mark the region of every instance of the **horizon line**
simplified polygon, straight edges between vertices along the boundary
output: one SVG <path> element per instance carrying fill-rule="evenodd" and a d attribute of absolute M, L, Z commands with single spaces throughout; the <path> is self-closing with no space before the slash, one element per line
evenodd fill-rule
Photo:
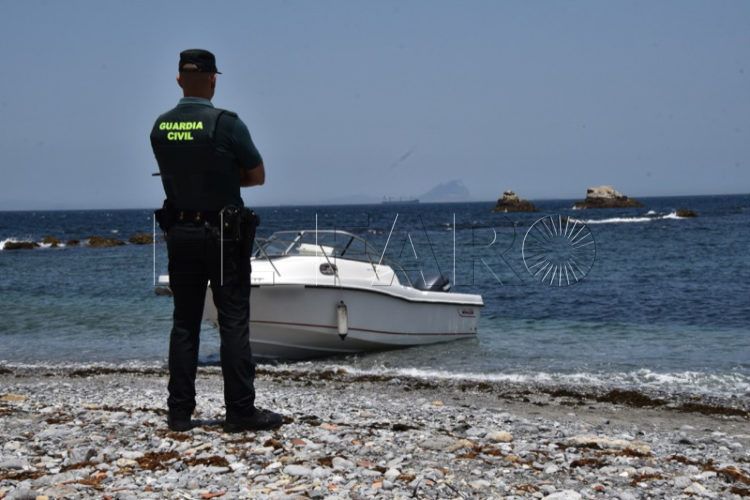
<path fill-rule="evenodd" d="M 65 211 L 97 211 L 110 210 L 114 211 L 121 210 L 150 210 L 150 207 L 108 207 L 106 208 L 34 208 L 10 209 L 0 208 L 0 212 L 42 212 Z M 252 205 L 253 208 L 307 207 L 363 206 L 389 206 L 380 202 L 354 203 L 340 203 L 310 202 L 311 203 L 289 204 L 257 205 Z M 646 196 L 626 196 L 632 199 L 671 198 L 692 197 L 729 196 L 750 196 L 750 192 L 742 193 L 725 193 L 691 194 L 654 195 Z M 495 203 L 501 198 L 484 200 L 478 199 L 472 199 L 461 201 L 420 202 L 420 205 L 455 204 L 466 203 Z M 523 198 L 529 201 L 578 201 L 582 198 L 569 198 L 546 197 L 542 198 Z M 391 208 L 399 203 L 390 204 Z M 158 207 L 153 208 L 155 211 Z"/>

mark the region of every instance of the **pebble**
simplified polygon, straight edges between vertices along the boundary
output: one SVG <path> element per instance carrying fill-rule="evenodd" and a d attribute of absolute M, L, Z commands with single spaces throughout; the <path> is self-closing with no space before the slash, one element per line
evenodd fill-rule
<path fill-rule="evenodd" d="M 37 496 L 39 496 L 37 492 L 33 490 L 26 488 L 22 487 L 16 489 L 12 491 L 6 496 L 5 495 L 5 500 L 35 500 Z"/>
<path fill-rule="evenodd" d="M 490 432 L 485 435 L 485 438 L 491 441 L 505 443 L 512 442 L 513 438 L 512 434 L 506 431 L 493 431 L 495 432 Z"/>
<path fill-rule="evenodd" d="M 651 449 L 648 444 L 638 441 L 632 441 L 624 439 L 615 439 L 602 436 L 590 435 L 579 435 L 568 438 L 567 443 L 570 446 L 578 446 L 597 447 L 601 449 L 609 449 L 633 451 L 642 454 L 647 455 L 651 453 Z"/>
<path fill-rule="evenodd" d="M 0 485 L 0 499 L 45 495 L 51 498 L 82 498 L 95 491 L 81 480 L 98 481 L 97 497 L 128 498 L 197 498 L 220 494 L 222 498 L 411 498 L 473 497 L 478 498 L 520 497 L 561 499 L 602 498 L 724 498 L 732 484 L 725 474 L 705 470 L 704 465 L 710 459 L 716 469 L 746 470 L 743 460 L 750 438 L 736 419 L 699 416 L 653 408 L 654 420 L 643 418 L 641 411 L 618 405 L 616 418 L 610 406 L 588 409 L 586 422 L 540 392 L 528 398 L 545 406 L 524 405 L 516 395 L 511 410 L 499 411 L 473 391 L 452 390 L 449 380 L 438 391 L 416 388 L 407 376 L 398 384 L 331 379 L 315 380 L 312 389 L 303 378 L 270 376 L 262 371 L 256 381 L 259 405 L 283 411 L 292 422 L 275 431 L 226 435 L 217 424 L 202 425 L 186 433 L 171 433 L 166 427 L 163 412 L 166 389 L 163 378 L 129 372 L 72 378 L 61 372 L 42 378 L 36 373 L 7 376 L 0 371 L 0 383 L 8 393 L 29 395 L 20 401 L 0 403 L 3 412 L 12 403 L 13 412 L 3 413 L 0 439 Z M 200 367 L 197 417 L 209 421 L 224 414 L 220 371 L 211 367 Z M 68 465 L 93 463 L 67 470 Z M 320 403 L 330 401 L 330 410 Z"/>
<path fill-rule="evenodd" d="M 293 476 L 299 476 L 306 477 L 311 476 L 313 471 L 308 467 L 300 465 L 288 465 L 283 469 L 284 473 Z"/>
<path fill-rule="evenodd" d="M 701 484 L 694 481 L 690 486 L 684 489 L 683 492 L 687 494 L 692 495 L 707 497 L 713 497 L 716 495 L 707 489 Z"/>
<path fill-rule="evenodd" d="M 546 500 L 579 500 L 582 498 L 581 494 L 576 491 L 572 490 L 562 490 L 543 497 Z"/>
<path fill-rule="evenodd" d="M 137 461 L 132 459 L 124 458 L 120 458 L 115 461 L 115 465 L 116 465 L 121 468 L 128 467 L 133 467 L 138 465 Z"/>
<path fill-rule="evenodd" d="M 385 472 L 384 476 L 385 480 L 392 481 L 394 481 L 401 473 L 398 469 L 392 468 L 390 468 Z"/>
<path fill-rule="evenodd" d="M 544 473 L 547 474 L 551 475 L 556 473 L 559 471 L 559 467 L 557 465 L 553 464 L 548 464 L 544 469 Z"/>
<path fill-rule="evenodd" d="M 480 479 L 481 480 L 476 480 L 468 483 L 471 488 L 475 490 L 481 490 L 485 489 L 489 487 L 491 483 L 489 481 Z"/>
<path fill-rule="evenodd" d="M 312 474 L 311 474 L 314 479 L 324 479 L 330 476 L 332 472 L 328 469 L 321 467 L 316 467 L 316 468 L 312 470 Z"/>
<path fill-rule="evenodd" d="M 637 500 L 637 497 L 632 493 L 628 491 L 622 491 L 617 494 L 617 496 L 618 500 Z"/>
<path fill-rule="evenodd" d="M 15 459 L 8 459 L 0 463 L 0 469 L 20 470 L 24 468 L 24 464 L 21 460 Z"/>
<path fill-rule="evenodd" d="M 674 478 L 673 483 L 676 488 L 680 489 L 684 489 L 691 485 L 692 481 L 689 477 L 685 476 L 678 476 Z"/>
<path fill-rule="evenodd" d="M 350 470 L 355 467 L 354 463 L 350 461 L 340 457 L 334 457 L 332 461 L 332 465 L 334 469 L 339 470 Z"/>
<path fill-rule="evenodd" d="M 436 436 L 419 442 L 419 446 L 427 450 L 445 450 L 452 446 L 457 440 L 446 436 Z"/>

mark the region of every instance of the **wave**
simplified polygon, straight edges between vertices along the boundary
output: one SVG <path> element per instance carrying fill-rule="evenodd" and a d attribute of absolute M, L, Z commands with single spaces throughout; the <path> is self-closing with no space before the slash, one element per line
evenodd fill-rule
<path fill-rule="evenodd" d="M 0 250 L 4 250 L 7 243 L 29 242 L 32 241 L 30 237 L 24 238 L 10 237 L 3 240 L 0 240 Z"/>
<path fill-rule="evenodd" d="M 647 212 L 646 216 L 622 217 L 617 217 L 602 219 L 575 219 L 571 218 L 571 221 L 587 224 L 602 224 L 625 223 L 651 222 L 651 221 L 668 219 L 679 220 L 685 219 L 685 217 L 681 217 L 677 215 L 676 211 L 671 212 L 668 214 L 658 215 L 652 210 Z"/>
<path fill-rule="evenodd" d="M 534 386 L 548 389 L 560 387 L 595 390 L 624 389 L 670 397 L 699 397 L 727 399 L 735 402 L 750 401 L 750 374 L 737 371 L 719 372 L 686 371 L 678 372 L 657 372 L 646 368 L 625 372 L 577 372 L 573 373 L 535 372 L 490 373 L 456 372 L 409 367 L 397 368 L 376 367 L 372 368 L 359 368 L 343 363 L 328 363 L 321 361 L 300 362 L 257 365 L 258 372 L 272 374 L 296 373 L 301 375 L 332 374 L 357 377 L 373 377 L 390 383 L 402 378 L 430 381 L 441 381 L 447 384 L 458 383 L 478 383 L 515 384 L 523 386 Z M 125 372 L 140 373 L 166 373 L 167 367 L 164 361 L 82 362 L 71 363 L 57 362 L 14 362 L 0 359 L 0 372 L 4 369 L 16 370 L 34 373 L 44 370 L 63 373 L 77 373 L 100 374 Z M 213 373 L 220 373 L 220 366 L 201 365 L 201 370 Z"/>
<path fill-rule="evenodd" d="M 10 237 L 0 241 L 0 250 L 4 250 L 7 243 L 30 242 L 35 243 L 39 249 L 43 249 L 54 248 L 51 243 L 46 243 L 39 241 L 33 241 L 30 237 L 24 238 Z M 65 248 L 66 244 L 61 242 L 57 244 L 56 248 Z"/>
<path fill-rule="evenodd" d="M 534 372 L 491 373 L 455 372 L 417 368 L 387 368 L 383 367 L 363 369 L 343 364 L 325 364 L 313 361 L 300 363 L 263 366 L 264 370 L 299 371 L 303 372 L 334 371 L 357 376 L 380 376 L 464 382 L 510 383 L 550 387 L 564 386 L 569 387 L 604 389 L 618 388 L 674 395 L 689 395 L 728 398 L 735 398 L 740 394 L 750 399 L 750 374 L 735 372 L 725 372 L 721 373 L 692 371 L 674 372 L 657 372 L 645 368 L 627 372 L 578 372 L 574 373 Z"/>

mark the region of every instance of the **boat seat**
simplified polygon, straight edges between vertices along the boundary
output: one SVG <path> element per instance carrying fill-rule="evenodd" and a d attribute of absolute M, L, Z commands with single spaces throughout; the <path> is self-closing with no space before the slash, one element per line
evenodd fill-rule
<path fill-rule="evenodd" d="M 420 276 L 414 283 L 414 288 L 425 291 L 435 291 L 448 292 L 451 288 L 451 284 L 449 279 L 442 275 L 432 275 L 424 277 Z"/>

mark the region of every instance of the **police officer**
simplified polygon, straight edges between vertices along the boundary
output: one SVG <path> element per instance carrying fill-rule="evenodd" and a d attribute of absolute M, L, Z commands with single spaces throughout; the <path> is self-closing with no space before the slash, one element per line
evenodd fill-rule
<path fill-rule="evenodd" d="M 262 159 L 252 141 L 246 125 L 232 112 L 216 108 L 211 104 L 218 73 L 214 55 L 206 50 L 192 49 L 181 52 L 177 82 L 185 94 L 176 107 L 158 117 L 151 132 L 151 143 L 159 168 L 166 196 L 164 207 L 156 215 L 167 236 L 170 285 L 174 299 L 173 325 L 169 344 L 168 427 L 177 432 L 192 428 L 191 415 L 195 407 L 195 384 L 199 347 L 199 334 L 206 291 L 209 282 L 218 314 L 221 343 L 220 351 L 226 411 L 224 430 L 230 432 L 276 428 L 282 424 L 282 415 L 255 407 L 254 378 L 255 372 L 249 340 L 250 257 L 257 219 L 252 211 L 245 208 L 239 188 L 265 184 L 265 172 Z"/>

